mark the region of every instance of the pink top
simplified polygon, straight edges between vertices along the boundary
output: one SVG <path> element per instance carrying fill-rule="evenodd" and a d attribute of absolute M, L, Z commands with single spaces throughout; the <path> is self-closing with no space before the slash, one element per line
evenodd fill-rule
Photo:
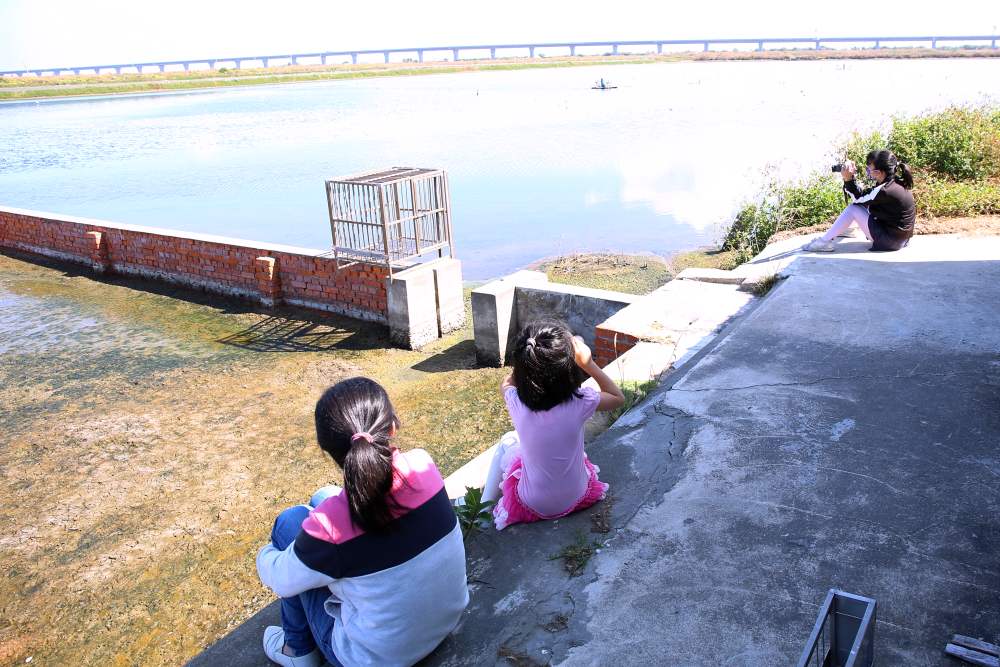
<path fill-rule="evenodd" d="M 521 402 L 515 387 L 508 387 L 504 392 L 504 398 L 520 442 L 520 453 L 523 465 L 521 478 L 518 484 L 518 494 L 522 502 L 540 515 L 550 517 L 562 514 L 573 508 L 588 491 L 589 474 L 584 464 L 584 424 L 594 413 L 600 400 L 600 393 L 589 387 L 579 389 L 580 398 L 575 397 L 546 411 L 532 411 Z"/>

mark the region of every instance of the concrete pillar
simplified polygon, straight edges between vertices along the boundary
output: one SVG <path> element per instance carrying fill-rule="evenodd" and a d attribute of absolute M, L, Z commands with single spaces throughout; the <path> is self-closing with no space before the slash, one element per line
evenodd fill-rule
<path fill-rule="evenodd" d="M 876 40 L 874 46 L 874 47 L 876 50 L 881 48 L 880 41 L 878 40 Z"/>
<path fill-rule="evenodd" d="M 570 54 L 571 56 L 575 56 L 576 54 L 576 45 L 571 45 L 570 48 Z"/>
<path fill-rule="evenodd" d="M 821 46 L 820 47 L 821 43 L 820 40 L 816 40 L 815 43 L 815 48 L 816 50 L 820 50 Z"/>
<path fill-rule="evenodd" d="M 183 65 L 184 71 L 189 71 L 190 67 L 190 63 L 188 62 L 184 62 Z"/>
<path fill-rule="evenodd" d="M 461 266 L 461 262 L 454 258 L 440 258 L 427 263 L 432 267 L 435 283 L 438 331 L 439 336 L 460 329 L 465 325 L 466 317 Z"/>
<path fill-rule="evenodd" d="M 160 73 L 165 72 L 165 66 L 164 64 L 160 64 L 159 67 L 159 71 L 162 72 Z"/>
<path fill-rule="evenodd" d="M 269 66 L 269 58 L 261 58 L 262 62 L 263 68 L 268 68 Z"/>
<path fill-rule="evenodd" d="M 358 59 L 358 55 L 357 53 L 353 53 L 351 54 L 352 62 L 353 64 L 357 64 Z"/>
<path fill-rule="evenodd" d="M 758 43 L 757 50 L 759 52 L 764 50 L 764 43 L 763 41 L 759 41 Z"/>
<path fill-rule="evenodd" d="M 390 60 L 390 53 L 387 51 L 383 53 L 385 63 L 388 64 Z"/>
<path fill-rule="evenodd" d="M 121 72 L 121 68 L 119 67 L 115 67 L 114 69 L 116 74 L 120 74 Z"/>
<path fill-rule="evenodd" d="M 453 59 L 456 63 L 459 59 L 459 50 L 457 49 L 452 49 Z"/>
<path fill-rule="evenodd" d="M 106 233 L 94 230 L 85 232 L 85 236 L 88 242 L 88 249 L 91 262 L 93 268 L 96 273 L 102 275 L 110 272 L 111 268 L 110 256 Z"/>
<path fill-rule="evenodd" d="M 492 59 L 496 59 L 496 48 L 491 46 L 490 51 L 490 58 Z"/>
<path fill-rule="evenodd" d="M 208 61 L 208 63 L 209 69 L 215 70 L 216 62 L 215 60 L 210 60 L 212 61 Z"/>
<path fill-rule="evenodd" d="M 663 45 L 662 43 L 658 43 L 657 46 L 657 52 L 658 54 L 662 54 L 663 50 Z"/>
<path fill-rule="evenodd" d="M 298 65 L 298 56 L 294 56 L 294 54 L 291 58 L 291 65 Z"/>
<path fill-rule="evenodd" d="M 618 55 L 619 51 L 619 45 L 617 44 L 613 44 L 612 47 L 612 52 L 614 55 Z"/>
<path fill-rule="evenodd" d="M 438 318 L 436 292 L 434 271 L 425 264 L 421 264 L 412 268 L 401 271 L 386 279 L 389 332 L 393 344 L 408 349 L 418 349 L 438 338 Z"/>
<path fill-rule="evenodd" d="M 534 59 L 535 55 L 535 48 L 536 47 L 533 46 L 529 47 L 529 57 Z"/>
<path fill-rule="evenodd" d="M 321 56 L 321 63 L 322 65 L 326 65 L 327 63 L 327 54 L 326 56 L 325 54 Z"/>
<path fill-rule="evenodd" d="M 424 63 L 424 51 L 422 50 L 418 50 L 417 55 L 418 53 L 418 61 L 422 63 L 423 61 Z"/>
<path fill-rule="evenodd" d="M 254 267 L 254 273 L 261 303 L 266 306 L 273 307 L 280 305 L 281 301 L 281 286 L 278 262 L 277 258 L 266 256 L 255 258 Z"/>
<path fill-rule="evenodd" d="M 544 284 L 548 280 L 544 273 L 532 271 L 520 271 L 505 278 L 491 282 L 472 291 L 472 306 L 475 350 L 478 363 L 488 366 L 501 366 L 505 364 L 510 347 L 518 331 L 519 324 L 516 317 L 515 300 L 516 287 L 520 284 Z"/>
<path fill-rule="evenodd" d="M 709 42 L 706 42 L 705 41 L 703 50 L 706 52 L 710 51 L 709 50 Z"/>
<path fill-rule="evenodd" d="M 932 39 L 931 46 L 932 49 L 936 49 L 937 47 L 937 41 L 936 39 Z"/>

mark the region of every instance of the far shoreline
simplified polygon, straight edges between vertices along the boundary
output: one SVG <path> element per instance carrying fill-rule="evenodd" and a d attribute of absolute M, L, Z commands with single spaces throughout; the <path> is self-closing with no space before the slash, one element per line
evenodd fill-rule
<path fill-rule="evenodd" d="M 982 48 L 947 49 L 909 48 L 849 49 L 780 49 L 760 51 L 722 51 L 594 56 L 565 56 L 526 58 L 478 59 L 416 63 L 405 62 L 384 64 L 293 66 L 266 69 L 226 70 L 199 70 L 191 72 L 178 72 L 22 78 L 0 77 L 0 103 L 24 101 L 60 100 L 165 93 L 178 93 L 226 88 L 342 80 L 490 71 L 499 71 L 689 62 L 795 61 L 800 62 L 893 59 L 897 60 L 975 58 L 1000 58 L 1000 49 Z"/>

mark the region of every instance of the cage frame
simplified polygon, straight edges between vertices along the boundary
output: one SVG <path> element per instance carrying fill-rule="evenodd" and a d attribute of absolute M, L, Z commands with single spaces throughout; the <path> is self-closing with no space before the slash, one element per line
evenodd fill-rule
<path fill-rule="evenodd" d="M 819 612 L 808 641 L 795 667 L 808 667 L 813 664 L 822 667 L 870 667 L 874 664 L 875 648 L 875 630 L 877 622 L 877 603 L 875 599 L 845 592 L 837 589 L 830 589 Z M 823 656 L 819 654 L 818 649 L 826 650 Z"/>
<path fill-rule="evenodd" d="M 456 257 L 451 216 L 450 196 L 446 171 L 442 169 L 407 167 L 392 167 L 384 169 L 370 170 L 325 180 L 325 184 L 332 239 L 332 250 L 325 254 L 334 258 L 336 271 L 359 263 L 385 267 L 392 279 L 393 271 L 408 266 L 411 261 L 433 252 L 442 258 L 446 248 L 450 257 Z"/>

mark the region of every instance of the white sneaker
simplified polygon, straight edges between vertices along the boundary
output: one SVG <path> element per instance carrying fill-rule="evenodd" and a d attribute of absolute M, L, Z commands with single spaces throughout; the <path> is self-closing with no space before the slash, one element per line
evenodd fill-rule
<path fill-rule="evenodd" d="M 835 242 L 831 241 L 824 241 L 821 237 L 814 239 L 802 247 L 803 250 L 807 252 L 833 252 L 835 249 Z"/>
<path fill-rule="evenodd" d="M 319 667 L 327 663 L 319 650 L 315 649 L 305 656 L 293 657 L 284 654 L 283 649 L 285 642 L 283 629 L 278 626 L 268 626 L 265 630 L 263 637 L 263 646 L 266 656 L 273 662 L 284 667 Z"/>

